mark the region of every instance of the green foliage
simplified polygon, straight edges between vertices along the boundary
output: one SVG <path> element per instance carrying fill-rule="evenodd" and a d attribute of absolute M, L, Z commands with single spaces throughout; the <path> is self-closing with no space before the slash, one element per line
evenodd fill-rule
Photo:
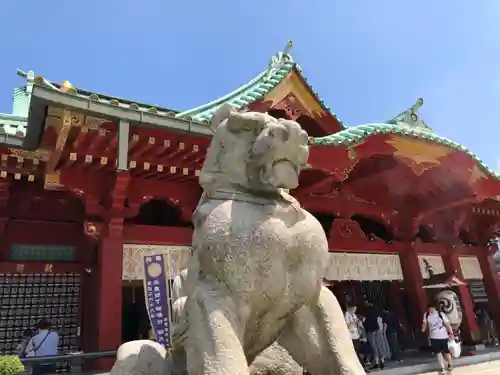
<path fill-rule="evenodd" d="M 10 355 L 0 356 L 0 375 L 22 375 L 24 372 L 24 367 L 20 360 L 18 356 Z"/>

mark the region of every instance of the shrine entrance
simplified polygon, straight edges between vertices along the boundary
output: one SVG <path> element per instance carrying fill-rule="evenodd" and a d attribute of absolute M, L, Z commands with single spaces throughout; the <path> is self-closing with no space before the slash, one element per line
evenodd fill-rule
<path fill-rule="evenodd" d="M 149 325 L 150 325 L 145 302 L 144 289 L 141 280 L 127 281 L 122 288 L 122 342 L 124 342 L 141 339 L 146 339 L 148 336 Z"/>

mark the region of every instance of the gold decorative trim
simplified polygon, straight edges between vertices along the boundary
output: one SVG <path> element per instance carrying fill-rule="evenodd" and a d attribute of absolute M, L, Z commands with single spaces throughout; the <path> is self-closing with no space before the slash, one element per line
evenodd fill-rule
<path fill-rule="evenodd" d="M 60 183 L 60 171 L 56 171 L 54 172 L 45 174 L 44 188 L 48 190 L 56 190 L 62 188 L 62 186 Z"/>
<path fill-rule="evenodd" d="M 17 157 L 21 157 L 25 159 L 31 159 L 45 161 L 49 160 L 50 154 L 51 156 L 51 151 L 40 149 L 34 151 L 30 151 L 19 149 L 10 148 L 8 149 L 9 153 L 9 156 Z"/>
<path fill-rule="evenodd" d="M 421 176 L 425 171 L 441 164 L 441 159 L 454 152 L 454 151 L 444 146 L 435 144 L 421 140 L 408 138 L 400 136 L 394 135 L 384 142 L 394 147 L 395 151 L 392 153 L 398 160 L 410 167 L 417 176 Z"/>

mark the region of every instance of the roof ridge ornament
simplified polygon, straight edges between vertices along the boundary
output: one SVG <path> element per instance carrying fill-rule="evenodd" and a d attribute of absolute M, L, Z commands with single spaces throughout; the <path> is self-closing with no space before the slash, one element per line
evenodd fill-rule
<path fill-rule="evenodd" d="M 31 95 L 33 89 L 33 85 L 35 80 L 35 73 L 31 70 L 27 72 L 24 71 L 20 69 L 17 69 L 17 75 L 25 79 L 26 81 L 26 94 Z"/>
<path fill-rule="evenodd" d="M 289 40 L 286 45 L 283 51 L 273 56 L 270 61 L 268 71 L 264 81 L 267 81 L 273 76 L 280 70 L 285 67 L 287 63 L 293 62 L 293 60 L 290 53 L 293 46 L 293 41 Z"/>
<path fill-rule="evenodd" d="M 420 119 L 419 109 L 423 106 L 424 102 L 423 98 L 419 98 L 413 106 L 407 110 L 399 114 L 392 119 L 387 122 L 390 124 L 399 125 L 403 125 L 414 128 L 418 128 L 422 130 L 433 131 L 424 121 Z"/>

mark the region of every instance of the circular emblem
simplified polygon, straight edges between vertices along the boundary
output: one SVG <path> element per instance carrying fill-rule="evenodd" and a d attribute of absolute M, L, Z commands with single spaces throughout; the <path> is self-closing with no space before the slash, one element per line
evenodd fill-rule
<path fill-rule="evenodd" d="M 147 271 L 149 276 L 153 278 L 156 278 L 160 276 L 162 272 L 162 268 L 160 264 L 156 263 L 152 263 L 148 266 Z"/>

